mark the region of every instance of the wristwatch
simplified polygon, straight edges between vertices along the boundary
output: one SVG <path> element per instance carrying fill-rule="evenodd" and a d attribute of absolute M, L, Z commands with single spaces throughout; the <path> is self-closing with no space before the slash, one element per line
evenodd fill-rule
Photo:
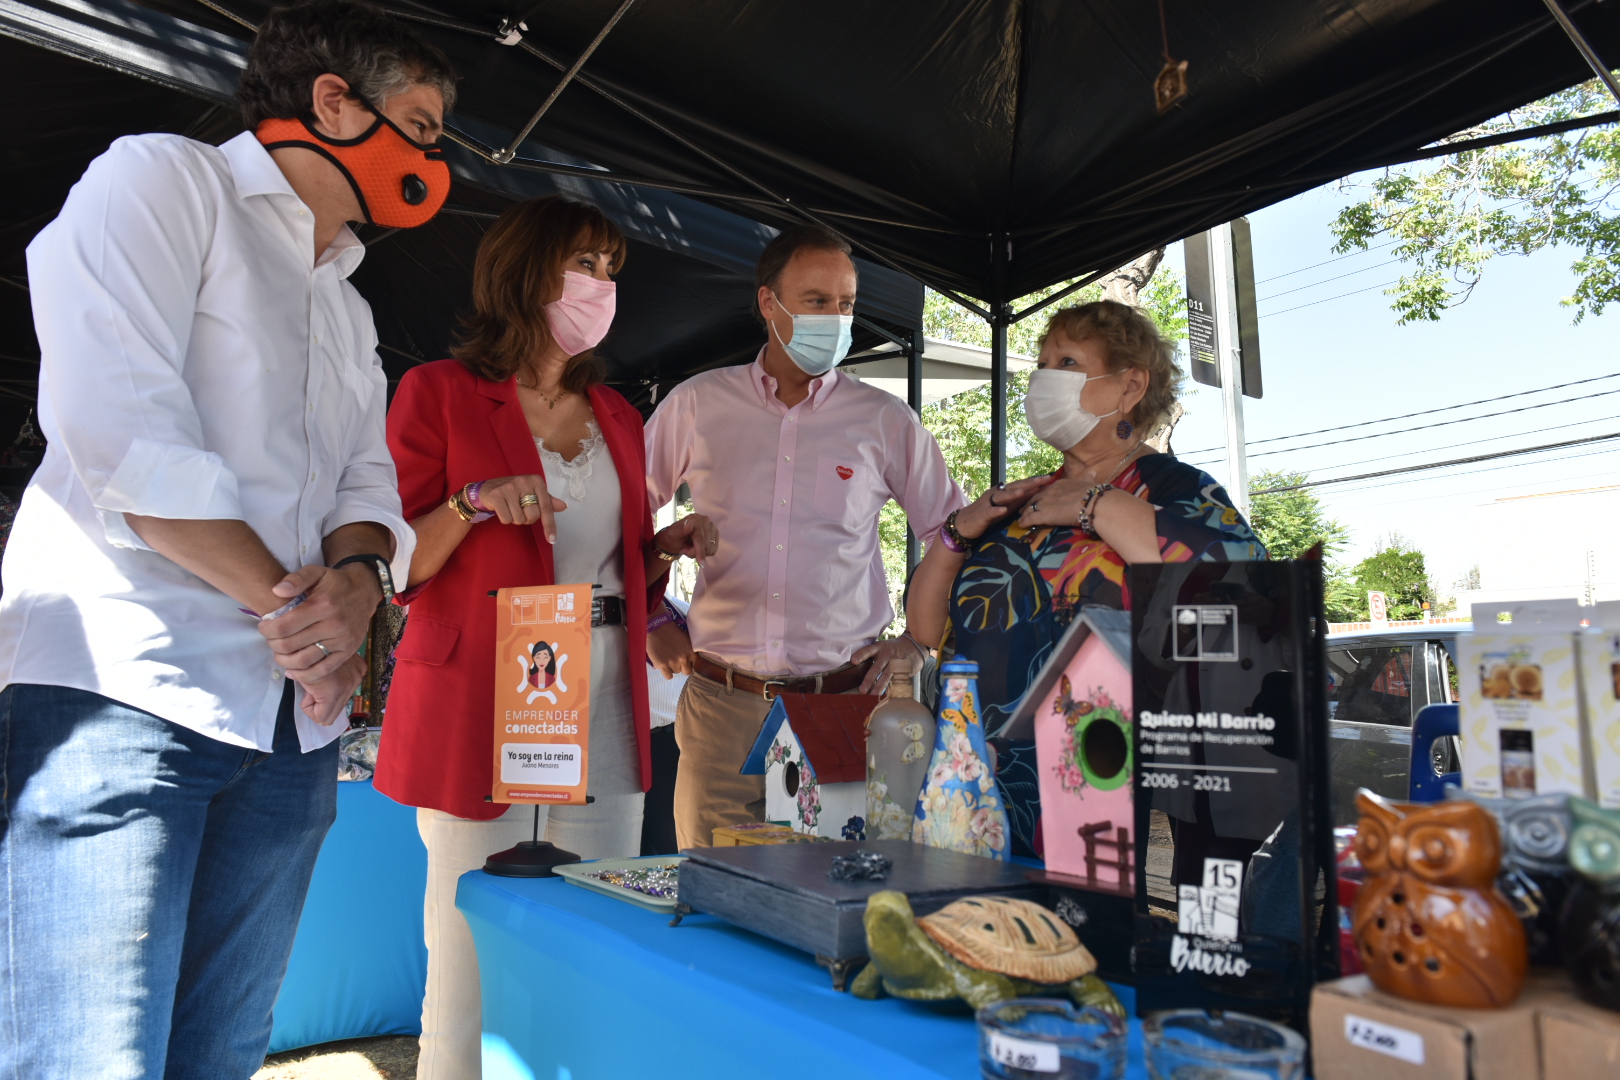
<path fill-rule="evenodd" d="M 382 592 L 382 603 L 392 602 L 395 596 L 395 588 L 388 559 L 378 554 L 356 554 L 342 559 L 330 568 L 335 570 L 356 562 L 367 562 L 373 564 Z"/>

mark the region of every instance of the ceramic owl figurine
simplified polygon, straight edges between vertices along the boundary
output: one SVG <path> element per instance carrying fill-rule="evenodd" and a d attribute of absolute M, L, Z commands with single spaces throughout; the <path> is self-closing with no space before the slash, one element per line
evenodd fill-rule
<path fill-rule="evenodd" d="M 1568 794 L 1548 794 L 1525 799 L 1487 798 L 1466 794 L 1453 785 L 1447 785 L 1447 799 L 1472 799 L 1490 811 L 1498 823 L 1503 849 L 1497 885 L 1525 926 L 1532 964 L 1563 965 L 1559 920 L 1568 892 L 1569 867 L 1568 844 L 1573 827 Z"/>
<path fill-rule="evenodd" d="M 1566 967 L 1581 996 L 1597 1005 L 1620 1010 L 1620 811 L 1604 809 L 1584 799 L 1571 796 L 1570 805 L 1574 825 L 1569 846 L 1569 861 L 1577 876 L 1563 910 L 1562 933 Z"/>
<path fill-rule="evenodd" d="M 1363 789 L 1358 795 L 1357 855 L 1367 875 L 1352 913 L 1352 930 L 1367 973 L 1378 988 L 1398 996 L 1431 1003 L 1467 1007 L 1500 1007 L 1515 1001 L 1523 986 L 1528 962 L 1525 929 L 1495 885 L 1502 851 L 1497 824 L 1487 809 L 1471 801 L 1449 801 L 1430 804 L 1394 803 Z"/>

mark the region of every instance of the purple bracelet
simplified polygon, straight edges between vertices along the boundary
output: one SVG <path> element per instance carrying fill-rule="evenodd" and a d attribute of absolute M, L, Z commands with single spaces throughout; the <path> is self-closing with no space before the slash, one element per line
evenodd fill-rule
<path fill-rule="evenodd" d="M 956 531 L 955 526 L 956 511 L 953 511 L 940 526 L 938 533 L 941 542 L 948 551 L 957 554 L 965 554 L 968 550 L 968 546 Z"/>
<path fill-rule="evenodd" d="M 474 510 L 484 513 L 490 513 L 490 509 L 481 502 L 479 495 L 484 481 L 479 481 L 468 486 L 466 493 L 467 500 Z"/>

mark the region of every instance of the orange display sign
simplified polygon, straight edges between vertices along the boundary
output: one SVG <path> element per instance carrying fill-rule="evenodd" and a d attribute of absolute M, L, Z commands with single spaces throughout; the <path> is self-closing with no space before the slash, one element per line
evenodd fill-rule
<path fill-rule="evenodd" d="M 493 802 L 501 803 L 584 804 L 587 798 L 592 586 L 583 584 L 499 589 L 497 596 L 494 729 Z"/>

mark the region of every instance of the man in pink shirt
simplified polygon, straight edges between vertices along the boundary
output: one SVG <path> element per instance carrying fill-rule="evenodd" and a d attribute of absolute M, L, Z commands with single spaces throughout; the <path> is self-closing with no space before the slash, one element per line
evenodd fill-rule
<path fill-rule="evenodd" d="M 672 390 L 646 426 L 649 492 L 654 506 L 664 506 L 684 481 L 698 510 L 717 523 L 719 545 L 703 563 L 689 616 L 690 639 L 672 624 L 649 636 L 649 654 L 661 669 L 692 674 L 676 710 L 676 738 L 682 754 L 674 799 L 679 846 L 709 846 L 714 828 L 761 820 L 764 804 L 763 778 L 738 773 L 776 693 L 877 692 L 894 657 L 918 658 L 923 648 L 909 638 L 876 640 L 893 619 L 879 545 L 879 511 L 892 498 L 900 504 L 917 534 L 930 542 L 947 514 L 966 504 L 934 440 L 902 400 L 839 373 L 836 366 L 848 351 L 858 276 L 846 243 L 826 230 L 800 226 L 781 233 L 765 248 L 756 271 L 756 311 L 769 336 L 755 363 L 701 373 Z"/>

